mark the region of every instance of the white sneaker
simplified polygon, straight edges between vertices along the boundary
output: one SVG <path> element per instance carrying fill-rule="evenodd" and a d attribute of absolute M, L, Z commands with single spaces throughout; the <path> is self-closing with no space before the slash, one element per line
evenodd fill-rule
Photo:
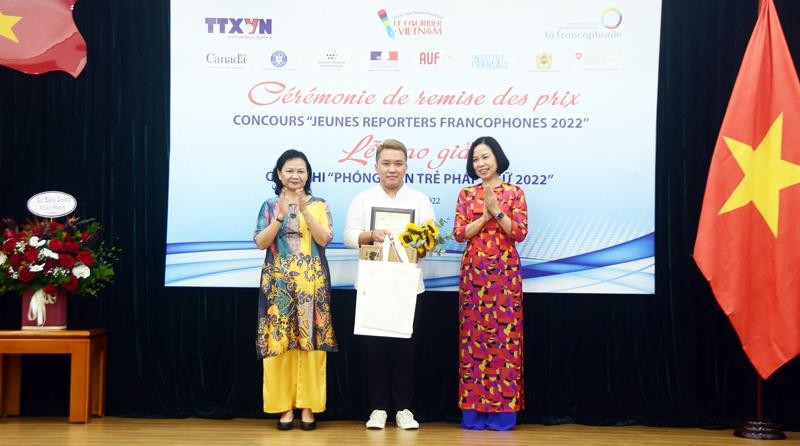
<path fill-rule="evenodd" d="M 419 429 L 419 424 L 414 418 L 413 413 L 408 410 L 409 409 L 405 409 L 397 412 L 395 420 L 398 427 L 405 430 L 414 429 Z"/>
<path fill-rule="evenodd" d="M 373 410 L 368 421 L 367 420 L 366 427 L 369 429 L 384 429 L 387 418 L 387 412 L 384 410 Z"/>

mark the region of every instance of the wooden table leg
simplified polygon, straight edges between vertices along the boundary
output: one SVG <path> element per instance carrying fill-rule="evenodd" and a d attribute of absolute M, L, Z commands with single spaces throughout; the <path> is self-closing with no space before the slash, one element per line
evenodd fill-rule
<path fill-rule="evenodd" d="M 106 369 L 107 357 L 107 338 L 104 336 L 93 338 L 91 348 L 91 370 L 92 374 L 91 391 L 91 415 L 104 416 L 105 412 Z"/>
<path fill-rule="evenodd" d="M 75 423 L 87 423 L 91 419 L 89 411 L 90 407 L 89 401 L 90 389 L 90 340 L 72 342 L 70 382 L 70 402 L 69 421 Z"/>
<path fill-rule="evenodd" d="M 19 415 L 20 411 L 21 366 L 21 355 L 9 354 L 0 354 L 0 416 L 13 415 Z"/>

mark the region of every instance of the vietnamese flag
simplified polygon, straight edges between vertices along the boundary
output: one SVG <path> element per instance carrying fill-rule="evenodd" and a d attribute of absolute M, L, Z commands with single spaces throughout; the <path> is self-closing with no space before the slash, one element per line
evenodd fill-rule
<path fill-rule="evenodd" d="M 707 279 L 718 302 L 732 324 L 748 357 L 760 375 L 766 379 L 777 369 L 800 353 L 800 83 L 772 0 L 762 0 L 758 20 L 746 50 L 721 127 L 710 166 L 694 252 L 695 261 Z"/>
<path fill-rule="evenodd" d="M 77 0 L 0 0 L 0 64 L 30 74 L 37 74 L 58 70 L 64 71 L 75 77 L 79 75 L 86 63 L 86 43 L 75 25 L 72 14 L 73 6 Z"/>

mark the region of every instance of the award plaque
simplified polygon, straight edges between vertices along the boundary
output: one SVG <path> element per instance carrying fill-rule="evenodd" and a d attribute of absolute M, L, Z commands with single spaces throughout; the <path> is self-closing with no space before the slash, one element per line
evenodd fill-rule
<path fill-rule="evenodd" d="M 397 237 L 405 231 L 407 224 L 414 221 L 415 209 L 388 208 L 384 207 L 373 207 L 371 211 L 370 230 L 381 229 L 386 229 L 390 231 L 393 236 Z"/>

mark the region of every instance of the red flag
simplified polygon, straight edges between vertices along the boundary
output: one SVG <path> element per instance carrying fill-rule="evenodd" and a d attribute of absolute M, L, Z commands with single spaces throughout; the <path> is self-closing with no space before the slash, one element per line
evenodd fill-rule
<path fill-rule="evenodd" d="M 709 282 L 718 302 L 731 321 L 746 353 L 759 374 L 765 379 L 800 352 L 800 83 L 772 0 L 762 0 L 758 20 L 746 50 L 721 127 L 710 166 L 694 252 L 696 262 Z"/>
<path fill-rule="evenodd" d="M 72 14 L 73 6 L 77 0 L 0 0 L 0 64 L 30 74 L 37 74 L 57 70 L 68 72 L 74 77 L 78 76 L 86 64 L 86 43 L 75 25 Z"/>

